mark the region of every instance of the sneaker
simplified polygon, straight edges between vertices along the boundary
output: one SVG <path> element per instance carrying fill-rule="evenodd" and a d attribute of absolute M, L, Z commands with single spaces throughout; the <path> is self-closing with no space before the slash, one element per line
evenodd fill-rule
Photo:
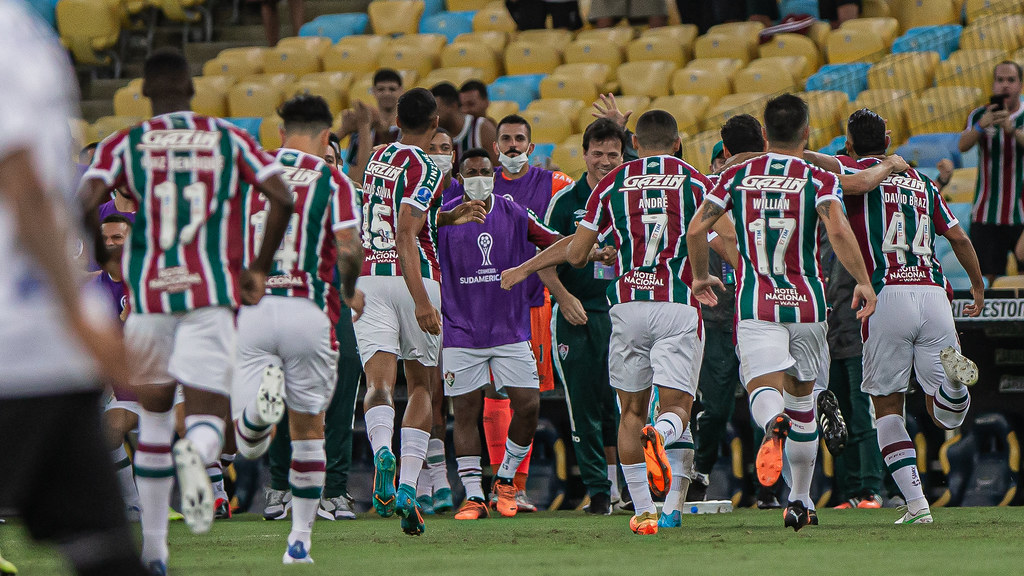
<path fill-rule="evenodd" d="M 385 446 L 379 449 L 374 457 L 375 472 L 374 479 L 373 504 L 374 508 L 381 517 L 391 517 L 395 512 L 395 498 L 396 494 L 395 487 L 396 463 L 395 457 L 389 448 Z"/>
<path fill-rule="evenodd" d="M 774 489 L 770 487 L 759 486 L 757 491 L 756 500 L 756 504 L 759 509 L 780 509 L 782 506 L 778 499 L 777 495 Z"/>
<path fill-rule="evenodd" d="M 230 519 L 232 516 L 232 512 L 229 501 L 224 498 L 216 498 L 214 508 L 214 517 L 216 520 L 225 519 Z"/>
<path fill-rule="evenodd" d="M 296 541 L 288 546 L 282 560 L 283 564 L 313 564 L 314 562 L 306 549 L 304 544 L 300 541 Z"/>
<path fill-rule="evenodd" d="M 672 512 L 667 514 L 663 512 L 659 515 L 657 526 L 660 528 L 672 528 L 681 527 L 681 513 L 678 509 Z"/>
<path fill-rule="evenodd" d="M 481 499 L 471 498 L 465 501 L 453 518 L 457 520 L 472 520 L 488 518 L 489 516 L 488 506 Z"/>
<path fill-rule="evenodd" d="M 949 346 L 944 349 L 940 352 L 940 360 L 946 375 L 951 381 L 958 382 L 966 386 L 973 386 L 977 381 L 979 376 L 978 369 L 975 363 L 963 355 L 953 347 Z"/>
<path fill-rule="evenodd" d="M 818 395 L 817 403 L 818 413 L 818 424 L 822 438 L 833 457 L 837 456 L 845 449 L 848 438 L 848 432 L 846 424 L 838 405 L 838 401 L 834 393 L 828 389 Z"/>
<path fill-rule="evenodd" d="M 630 521 L 630 528 L 635 534 L 642 535 L 653 535 L 658 533 L 658 518 L 654 513 L 646 512 L 642 514 L 633 516 Z"/>
<path fill-rule="evenodd" d="M 291 501 L 292 497 L 290 491 L 284 490 L 277 490 L 267 486 L 265 493 L 266 504 L 263 513 L 264 520 L 280 520 L 286 518 L 292 503 Z"/>
<path fill-rule="evenodd" d="M 710 484 L 710 478 L 709 474 L 695 472 L 686 495 L 686 501 L 702 501 L 706 500 L 707 489 Z"/>
<path fill-rule="evenodd" d="M 590 503 L 582 508 L 585 513 L 597 515 L 611 515 L 612 511 L 612 507 L 609 494 L 601 492 L 603 493 L 597 493 L 590 497 Z"/>
<path fill-rule="evenodd" d="M 424 515 L 433 515 L 435 512 L 433 506 L 433 499 L 431 495 L 421 495 L 417 496 L 416 500 L 421 510 Z"/>
<path fill-rule="evenodd" d="M 791 421 L 788 415 L 781 413 L 772 418 L 766 430 L 766 434 L 756 457 L 756 467 L 758 480 L 762 486 L 774 486 L 779 479 L 783 465 L 784 445 L 791 426 Z"/>
<path fill-rule="evenodd" d="M 212 486 L 203 461 L 191 440 L 184 438 L 175 443 L 173 449 L 173 459 L 175 464 L 180 493 L 181 507 L 181 512 L 187 525 L 194 534 L 202 534 L 209 531 L 214 518 L 214 502 Z"/>
<path fill-rule="evenodd" d="M 421 511 L 417 503 L 414 487 L 403 483 L 399 488 L 393 500 L 395 504 L 394 512 L 401 518 L 401 527 L 404 532 L 409 535 L 420 535 L 424 532 L 425 526 Z"/>
<path fill-rule="evenodd" d="M 808 521 L 808 525 L 812 525 L 816 526 L 819 525 L 818 516 L 817 518 L 816 510 L 812 509 L 807 510 Z"/>
<path fill-rule="evenodd" d="M 126 505 L 125 512 L 126 519 L 130 523 L 136 523 L 140 522 L 141 518 L 141 510 L 139 506 L 135 505 Z M 0 574 L 4 574 L 1 570 Z"/>
<path fill-rule="evenodd" d="M 454 508 L 452 493 L 449 488 L 442 488 L 434 491 L 432 505 L 435 514 L 442 514 L 448 512 Z"/>
<path fill-rule="evenodd" d="M 671 468 L 664 447 L 664 441 L 660 433 L 652 425 L 646 425 L 641 431 L 641 441 L 646 463 L 648 481 L 652 494 L 656 498 L 664 498 L 670 489 L 671 481 Z"/>
<path fill-rule="evenodd" d="M 911 515 L 908 508 L 905 506 L 900 506 L 897 511 L 903 512 L 902 517 L 893 523 L 897 525 L 906 524 L 930 524 L 934 522 L 929 508 L 927 508 L 915 515 Z"/>
<path fill-rule="evenodd" d="M 325 519 L 333 521 L 341 519 L 352 520 L 357 517 L 352 509 L 350 499 L 345 495 L 329 498 L 322 497 L 317 511 L 317 515 Z"/>
<path fill-rule="evenodd" d="M 285 382 L 283 370 L 279 366 L 269 365 L 263 372 L 256 399 L 256 405 L 259 416 L 266 423 L 272 425 L 279 423 L 283 416 L 285 408 L 285 404 L 283 396 Z"/>
<path fill-rule="evenodd" d="M 497 501 L 495 507 L 500 514 L 505 517 L 514 517 L 518 511 L 518 505 L 516 497 L 517 496 L 515 488 L 511 481 L 506 481 L 498 478 L 494 483 L 493 494 L 497 496 Z"/>
<path fill-rule="evenodd" d="M 529 499 L 525 490 L 518 490 L 516 493 L 516 501 L 518 512 L 529 513 L 535 512 L 539 509 Z"/>
<path fill-rule="evenodd" d="M 881 497 L 876 494 L 872 494 L 872 495 L 859 499 L 856 507 L 860 509 L 880 509 L 883 503 Z"/>
<path fill-rule="evenodd" d="M 785 508 L 784 515 L 784 525 L 787 527 L 792 527 L 794 531 L 798 531 L 803 527 L 809 524 L 810 520 L 808 511 L 804 505 L 799 501 L 793 501 Z"/>
<path fill-rule="evenodd" d="M 854 497 L 832 508 L 840 511 L 841 510 L 854 509 L 859 507 L 860 502 L 860 498 Z"/>
<path fill-rule="evenodd" d="M 631 512 L 631 513 L 635 511 L 634 503 L 630 500 L 621 499 L 613 504 L 613 511 L 627 512 Z"/>
<path fill-rule="evenodd" d="M 165 562 L 160 560 L 155 560 L 146 564 L 145 568 L 147 573 L 151 576 L 167 576 L 167 567 Z"/>

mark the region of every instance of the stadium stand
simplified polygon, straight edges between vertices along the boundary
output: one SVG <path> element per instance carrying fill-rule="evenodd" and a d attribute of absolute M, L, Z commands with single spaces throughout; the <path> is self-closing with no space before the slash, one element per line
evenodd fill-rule
<path fill-rule="evenodd" d="M 353 13 L 351 14 L 334 14 L 322 15 L 317 17 L 300 28 L 299 36 L 312 36 L 329 38 L 331 42 L 336 43 L 344 37 L 365 34 L 369 25 L 369 17 L 365 14 Z"/>
<path fill-rule="evenodd" d="M 443 12 L 425 17 L 419 28 L 420 33 L 426 33 L 441 34 L 447 37 L 449 42 L 453 41 L 459 34 L 470 33 L 473 31 L 473 19 L 476 13 L 468 11 L 463 11 L 459 12 Z"/>
<path fill-rule="evenodd" d="M 424 13 L 425 5 L 423 0 L 373 0 L 366 9 L 372 29 L 376 35 L 393 36 L 407 34 L 415 34 L 418 30 L 420 20 Z"/>

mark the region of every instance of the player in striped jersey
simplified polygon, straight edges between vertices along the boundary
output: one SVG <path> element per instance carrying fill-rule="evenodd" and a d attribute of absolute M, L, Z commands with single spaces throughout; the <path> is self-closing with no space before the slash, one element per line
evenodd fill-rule
<path fill-rule="evenodd" d="M 87 214 L 94 214 L 97 204 L 115 187 L 126 186 L 138 204 L 134 229 L 122 261 L 130 290 L 132 312 L 125 324 L 125 337 L 135 348 L 133 379 L 142 405 L 135 465 L 142 508 L 143 558 L 157 574 L 167 571 L 167 514 L 176 467 L 184 517 L 194 532 L 206 532 L 213 519 L 213 492 L 205 468 L 220 458 L 229 406 L 228 395 L 236 348 L 235 312 L 242 303 L 256 304 L 262 297 L 276 247 L 284 235 L 293 201 L 280 175 L 281 168 L 246 132 L 220 120 L 188 112 L 194 91 L 187 61 L 177 52 L 161 51 L 150 57 L 145 64 L 143 94 L 151 99 L 156 117 L 112 135 L 101 143 L 82 184 Z M 244 182 L 264 192 L 270 204 L 264 235 L 265 246 L 243 271 L 242 204 L 240 187 Z M 186 436 L 170 448 L 174 433 L 173 404 L 176 380 L 185 387 Z"/>
<path fill-rule="evenodd" d="M 474 148 L 481 148 L 487 151 L 491 158 L 492 162 L 497 162 L 493 146 L 496 140 L 496 126 L 494 122 L 485 116 L 474 116 L 463 111 L 460 106 L 459 92 L 454 85 L 447 82 L 442 82 L 431 88 L 431 92 L 434 96 L 438 104 L 439 126 L 445 129 L 451 134 L 455 151 L 455 164 L 461 163 L 463 153 Z"/>
<path fill-rule="evenodd" d="M 977 382 L 977 366 L 959 353 L 959 343 L 939 261 L 934 254 L 935 234 L 946 237 L 971 279 L 974 303 L 965 307 L 965 314 L 979 316 L 984 305 L 984 282 L 975 249 L 931 180 L 912 169 L 889 177 L 866 195 L 848 195 L 844 201 L 878 300 L 876 312 L 863 328 L 864 341 L 862 390 L 871 396 L 874 407 L 878 441 L 884 459 L 909 508 L 896 524 L 932 523 L 932 517 L 917 474 L 916 453 L 903 421 L 904 401 L 912 368 L 926 397 L 926 409 L 940 428 L 953 429 L 962 424 L 971 400 L 966 387 Z M 847 155 L 836 158 L 815 154 L 814 160 L 824 168 L 845 173 L 855 173 L 879 163 L 888 142 L 883 118 L 865 108 L 852 114 L 847 123 Z"/>
<path fill-rule="evenodd" d="M 609 355 L 610 383 L 617 391 L 621 409 L 618 444 L 621 465 L 636 511 L 629 527 L 637 534 L 656 534 L 659 526 L 651 491 L 663 497 L 670 488 L 672 472 L 663 447 L 679 439 L 687 428 L 702 358 L 703 340 L 697 299 L 688 286 L 693 276 L 686 250 L 686 227 L 711 184 L 693 167 L 671 155 L 680 147 L 676 120 L 665 111 L 651 110 L 639 117 L 634 138 L 641 157 L 620 166 L 600 180 L 587 203 L 587 214 L 570 240 L 562 241 L 520 266 L 503 272 L 503 287 L 515 285 L 531 272 L 566 261 L 582 268 L 599 237 L 610 237 L 618 252 L 615 281 L 607 289 L 612 327 Z M 653 426 L 646 425 L 652 384 L 658 388 L 662 409 Z M 713 293 L 705 301 L 711 305 L 717 300 Z"/>
<path fill-rule="evenodd" d="M 794 95 L 786 94 L 770 100 L 764 110 L 769 152 L 726 170 L 690 225 L 687 239 L 694 272 L 693 290 L 699 295 L 722 288 L 722 281 L 708 274 L 706 234 L 727 210 L 731 212 L 742 262 L 737 268 L 737 339 L 742 379 L 749 393 L 752 418 L 768 432 L 757 456 L 758 479 L 764 487 L 774 485 L 781 474 L 784 449 L 792 470 L 792 491 L 783 521 L 797 531 L 809 522 L 808 510 L 814 508 L 809 492 L 817 446 L 817 428 L 814 417 L 813 384 L 819 373 L 826 333 L 826 307 L 822 269 L 818 257 L 817 224 L 823 222 L 838 258 L 858 281 L 852 305 L 866 304 L 857 316 L 864 319 L 872 313 L 876 298 L 857 245 L 841 206 L 839 180 L 832 174 L 808 165 L 800 158 L 809 136 L 807 104 Z"/>
<path fill-rule="evenodd" d="M 275 253 L 275 264 L 267 283 L 266 295 L 257 305 L 244 308 L 239 315 L 239 356 L 235 382 L 236 436 L 240 453 L 248 459 L 259 459 L 269 446 L 272 427 L 280 421 L 287 404 L 292 457 L 289 475 L 293 515 L 283 563 L 312 563 L 310 538 L 326 475 L 324 415 L 335 388 L 338 351 L 333 328 L 339 318 L 341 297 L 357 317 L 362 311 L 363 295 L 354 288 L 363 259 L 354 189 L 350 182 L 318 156 L 326 148 L 333 118 L 326 102 L 318 96 L 299 95 L 286 102 L 277 113 L 283 120 L 282 148 L 275 153 L 296 203 L 285 238 Z M 263 242 L 266 201 L 257 191 L 250 190 L 245 203 L 246 259 L 252 259 Z M 339 270 L 341 296 L 332 283 L 335 267 Z"/>

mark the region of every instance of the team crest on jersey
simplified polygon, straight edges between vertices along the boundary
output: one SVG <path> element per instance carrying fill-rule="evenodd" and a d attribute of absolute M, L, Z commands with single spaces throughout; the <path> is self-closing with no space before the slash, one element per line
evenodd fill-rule
<path fill-rule="evenodd" d="M 772 163 L 770 167 L 771 169 L 780 170 L 784 168 L 784 164 L 778 163 Z"/>
<path fill-rule="evenodd" d="M 414 200 L 422 205 L 426 206 L 429 205 L 432 199 L 433 195 L 432 191 L 426 187 L 421 187 L 416 190 L 413 196 Z"/>
<path fill-rule="evenodd" d="M 402 171 L 401 167 L 374 160 L 371 160 L 368 164 L 365 173 L 365 175 L 393 182 L 398 180 Z"/>
<path fill-rule="evenodd" d="M 569 346 L 565 344 L 558 344 L 558 351 L 559 357 L 563 360 L 565 360 L 568 354 L 569 350 Z"/>
<path fill-rule="evenodd" d="M 455 380 L 455 374 L 451 371 L 446 371 L 444 375 L 444 380 L 446 384 L 450 387 L 454 386 Z"/>
<path fill-rule="evenodd" d="M 759 175 L 755 174 L 746 176 L 743 178 L 738 188 L 742 190 L 765 192 L 794 193 L 798 192 L 805 186 L 806 180 L 802 178 L 783 176 Z"/>
<path fill-rule="evenodd" d="M 138 149 L 155 150 L 212 150 L 219 147 L 220 133 L 215 131 L 204 131 L 181 129 L 171 130 L 154 130 L 143 133 Z"/>
<path fill-rule="evenodd" d="M 293 166 L 283 166 L 282 176 L 286 183 L 294 187 L 305 187 L 313 185 L 317 181 L 321 175 L 320 171 L 306 169 Z"/>
<path fill-rule="evenodd" d="M 654 174 L 647 174 L 645 175 L 631 176 L 624 179 L 619 191 L 644 190 L 681 189 L 686 180 L 686 175 Z"/>

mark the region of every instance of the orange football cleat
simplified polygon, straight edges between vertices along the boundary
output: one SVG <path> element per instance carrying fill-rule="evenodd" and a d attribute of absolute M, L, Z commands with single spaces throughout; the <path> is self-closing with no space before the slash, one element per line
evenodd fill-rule
<path fill-rule="evenodd" d="M 756 461 L 757 478 L 762 486 L 773 486 L 778 480 L 782 470 L 783 464 L 784 445 L 791 426 L 791 421 L 788 415 L 781 413 L 772 418 L 762 444 L 757 454 Z"/>
<path fill-rule="evenodd" d="M 658 530 L 658 519 L 655 514 L 648 512 L 639 515 L 633 516 L 630 521 L 630 529 L 635 533 L 641 535 L 650 535 L 657 534 Z"/>
<path fill-rule="evenodd" d="M 460 508 L 454 517 L 457 520 L 473 520 L 489 518 L 489 513 L 487 506 L 483 501 L 472 499 L 467 499 Z"/>
<path fill-rule="evenodd" d="M 653 426 L 648 425 L 643 428 L 641 435 L 641 441 L 645 458 L 650 489 L 655 498 L 664 498 L 670 489 L 671 481 L 671 469 L 665 449 L 662 436 Z"/>
<path fill-rule="evenodd" d="M 498 498 L 496 507 L 498 512 L 505 517 L 514 517 L 518 511 L 518 505 L 516 499 L 516 490 L 512 482 L 507 483 L 499 480 L 495 482 L 493 490 L 497 494 Z"/>

